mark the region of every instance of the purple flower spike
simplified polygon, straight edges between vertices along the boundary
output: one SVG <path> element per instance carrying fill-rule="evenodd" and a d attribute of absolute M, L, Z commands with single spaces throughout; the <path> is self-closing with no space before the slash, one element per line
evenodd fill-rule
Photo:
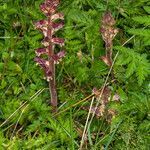
<path fill-rule="evenodd" d="M 56 44 L 62 47 L 64 44 L 65 40 L 61 38 L 55 37 L 54 34 L 60 29 L 64 26 L 64 22 L 58 22 L 60 21 L 54 22 L 59 19 L 62 20 L 64 20 L 64 15 L 61 13 L 56 12 L 58 4 L 59 4 L 59 0 L 45 0 L 45 2 L 40 5 L 40 8 L 42 12 L 46 15 L 47 19 L 43 20 L 41 20 L 35 23 L 35 27 L 43 33 L 44 37 L 43 41 L 42 39 L 42 43 L 44 46 L 43 48 L 39 48 L 35 50 L 36 56 L 38 56 L 34 59 L 37 64 L 43 69 L 45 74 L 45 78 L 49 83 L 49 89 L 51 96 L 51 105 L 53 106 L 54 112 L 57 106 L 57 93 L 56 89 L 55 72 L 55 64 L 59 64 L 59 63 L 65 55 L 65 51 L 61 51 L 56 54 L 55 53 L 54 49 Z M 47 56 L 47 60 L 40 58 L 43 55 Z"/>

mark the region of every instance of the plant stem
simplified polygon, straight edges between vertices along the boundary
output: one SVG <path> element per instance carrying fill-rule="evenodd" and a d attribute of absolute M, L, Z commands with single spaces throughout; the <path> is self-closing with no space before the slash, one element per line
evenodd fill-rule
<path fill-rule="evenodd" d="M 55 111 L 56 113 L 57 107 L 57 93 L 56 88 L 55 73 L 55 66 L 54 62 L 51 58 L 54 54 L 54 46 L 51 41 L 52 37 L 52 29 L 51 14 L 48 18 L 48 26 L 49 24 L 48 30 L 48 34 L 47 34 L 49 39 L 49 43 L 48 50 L 49 53 L 48 54 L 49 68 L 52 74 L 52 79 L 49 80 L 49 89 L 51 97 L 51 101 L 50 102 L 53 108 L 52 108 L 54 113 Z"/>
<path fill-rule="evenodd" d="M 51 96 L 51 104 L 53 108 L 53 111 L 56 112 L 57 106 L 57 93 L 56 88 L 55 73 L 55 66 L 54 62 L 50 62 L 51 65 L 50 66 L 52 73 L 52 78 L 49 82 L 49 89 Z"/>

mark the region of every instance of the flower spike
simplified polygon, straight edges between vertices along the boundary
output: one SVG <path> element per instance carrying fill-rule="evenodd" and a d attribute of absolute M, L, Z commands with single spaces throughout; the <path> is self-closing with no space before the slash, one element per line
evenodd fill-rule
<path fill-rule="evenodd" d="M 61 38 L 55 36 L 55 33 L 62 28 L 63 28 L 64 24 L 64 23 L 62 20 L 64 20 L 64 15 L 61 13 L 57 12 L 57 8 L 59 4 L 59 0 L 45 0 L 45 2 L 40 5 L 40 8 L 42 12 L 46 15 L 47 19 L 38 21 L 34 24 L 36 29 L 40 30 L 43 33 L 44 39 L 42 40 L 43 48 L 39 48 L 35 50 L 36 56 L 38 56 L 34 59 L 37 64 L 43 69 L 45 74 L 45 78 L 49 83 L 49 88 L 51 96 L 51 105 L 53 106 L 53 110 L 55 111 L 57 106 L 57 94 L 56 90 L 55 71 L 55 64 L 59 64 L 64 56 L 65 56 L 65 51 L 61 51 L 56 54 L 55 55 L 54 49 L 56 44 L 60 46 L 60 47 L 64 46 L 64 44 L 65 40 Z M 43 55 L 47 56 L 48 59 L 46 60 L 40 57 Z M 57 21 L 57 22 L 54 21 L 58 20 Z M 59 22 L 60 19 L 61 21 Z"/>
<path fill-rule="evenodd" d="M 112 63 L 112 52 L 113 40 L 117 34 L 118 32 L 118 28 L 117 30 L 114 26 L 116 22 L 111 13 L 110 12 L 106 12 L 103 16 L 102 19 L 101 23 L 102 23 L 100 30 L 102 37 L 105 43 L 106 53 L 106 55 L 101 57 L 101 61 L 102 59 L 104 63 L 110 67 L 111 67 Z"/>

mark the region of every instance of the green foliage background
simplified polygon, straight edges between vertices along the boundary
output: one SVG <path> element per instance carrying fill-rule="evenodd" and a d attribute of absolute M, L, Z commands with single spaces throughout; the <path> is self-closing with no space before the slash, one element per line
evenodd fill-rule
<path fill-rule="evenodd" d="M 100 88 L 103 85 L 109 70 L 109 68 L 99 59 L 105 52 L 104 44 L 99 31 L 101 18 L 106 9 L 111 11 L 117 22 L 116 26 L 120 30 L 114 41 L 113 56 L 119 51 L 119 54 L 113 70 L 117 82 L 111 84 L 110 87 L 114 93 L 119 93 L 121 100 L 119 103 L 111 102 L 109 107 L 117 110 L 118 114 L 112 121 L 111 124 L 107 123 L 104 118 L 94 118 L 91 128 L 88 132 L 88 149 L 114 149 L 119 150 L 128 149 L 149 150 L 150 132 L 150 65 L 149 61 L 150 55 L 149 51 L 150 45 L 150 4 L 149 0 L 113 0 L 109 1 L 103 0 L 99 1 L 95 0 L 62 0 L 60 5 L 59 10 L 65 14 L 65 27 L 58 33 L 60 37 L 65 38 L 66 42 L 65 46 L 67 54 L 65 58 L 57 68 L 57 85 L 59 100 L 59 111 L 67 108 L 90 94 L 94 87 Z M 43 72 L 35 64 L 33 60 L 35 56 L 34 49 L 41 46 L 42 35 L 38 31 L 34 29 L 33 22 L 45 17 L 40 11 L 39 6 L 42 0 L 0 0 L 0 94 L 0 125 L 16 110 L 25 102 L 22 108 L 17 111 L 0 129 L 0 149 L 16 150 L 25 149 L 39 149 L 45 150 L 54 149 L 78 149 L 81 138 L 77 130 L 78 125 L 82 130 L 88 113 L 80 108 L 81 104 L 61 114 L 57 117 L 53 117 L 50 111 L 49 94 L 47 82 L 43 78 Z M 92 132 L 98 136 L 95 140 L 91 139 Z M 77 53 L 82 52 L 82 56 L 80 59 Z M 125 46 L 121 45 L 128 40 Z"/>

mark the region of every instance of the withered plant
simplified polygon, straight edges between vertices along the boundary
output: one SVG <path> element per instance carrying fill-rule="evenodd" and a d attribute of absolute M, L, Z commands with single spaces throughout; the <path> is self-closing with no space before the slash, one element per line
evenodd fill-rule
<path fill-rule="evenodd" d="M 105 43 L 105 48 L 106 52 L 105 56 L 102 56 L 101 58 L 107 66 L 111 67 L 112 63 L 112 56 L 113 40 L 117 34 L 118 32 L 118 28 L 117 30 L 114 26 L 116 22 L 114 18 L 113 17 L 110 12 L 105 12 L 105 13 L 102 18 L 101 22 L 101 26 L 100 31 L 103 39 Z M 101 97 L 101 100 L 99 105 L 97 106 L 99 107 L 92 107 L 91 112 L 92 113 L 94 112 L 97 117 L 105 117 L 108 122 L 110 122 L 110 121 L 115 114 L 115 111 L 110 109 L 107 109 L 107 104 L 108 106 L 111 95 L 111 90 L 107 87 L 109 86 L 105 86 L 105 87 L 102 91 L 102 89 L 97 90 L 96 88 L 93 89 L 93 93 L 98 102 L 100 97 Z M 119 95 L 117 94 L 116 93 L 113 97 L 114 102 L 115 101 L 118 101 L 119 97 L 118 99 Z M 88 109 L 84 107 L 83 109 Z M 109 119 L 107 118 L 110 117 Z M 117 99 L 116 97 L 117 95 Z"/>
<path fill-rule="evenodd" d="M 35 23 L 35 27 L 40 30 L 43 34 L 44 35 L 44 39 L 41 43 L 45 46 L 44 47 L 36 49 L 36 56 L 35 60 L 40 67 L 44 70 L 45 75 L 45 79 L 49 82 L 49 89 L 51 97 L 51 104 L 53 108 L 53 111 L 56 111 L 58 102 L 57 97 L 56 83 L 55 76 L 55 64 L 58 64 L 65 55 L 65 51 L 64 50 L 57 53 L 54 52 L 55 46 L 55 45 L 59 45 L 60 47 L 64 46 L 64 39 L 56 37 L 55 34 L 56 32 L 64 26 L 64 22 L 58 22 L 57 19 L 64 20 L 64 15 L 61 13 L 57 13 L 56 11 L 59 4 L 60 3 L 59 0 L 45 0 L 45 2 L 40 5 L 40 10 L 44 13 L 47 18 L 48 19 L 42 20 L 41 20 Z M 41 55 L 45 55 L 47 56 L 47 60 L 41 58 Z"/>
<path fill-rule="evenodd" d="M 112 54 L 113 40 L 117 34 L 118 32 L 118 28 L 117 30 L 114 26 L 116 22 L 111 13 L 110 12 L 106 12 L 103 16 L 101 23 L 102 23 L 100 30 L 102 37 L 105 43 L 105 46 L 106 52 L 105 56 L 102 56 L 101 58 L 106 64 L 107 65 L 110 67 L 112 64 Z"/>
<path fill-rule="evenodd" d="M 105 12 L 103 16 L 101 21 L 101 25 L 100 32 L 105 43 L 105 56 L 102 56 L 101 58 L 104 62 L 104 63 L 110 67 L 112 66 L 112 54 L 113 44 L 113 40 L 117 34 L 118 33 L 118 29 L 114 27 L 114 26 L 116 22 L 111 13 L 111 12 L 106 11 L 108 12 Z M 109 110 L 108 108 L 108 110 L 106 109 L 109 102 L 109 99 L 111 95 L 111 93 L 110 89 L 106 86 L 103 91 L 101 100 L 101 104 L 99 108 L 99 115 L 103 117 L 106 112 L 107 116 L 111 115 L 111 117 L 116 114 L 115 113 L 114 110 Z M 117 93 L 116 95 L 118 96 Z M 98 98 L 99 100 L 99 95 Z M 114 99 L 116 99 L 115 97 Z M 101 92 L 100 93 L 101 95 Z"/>

